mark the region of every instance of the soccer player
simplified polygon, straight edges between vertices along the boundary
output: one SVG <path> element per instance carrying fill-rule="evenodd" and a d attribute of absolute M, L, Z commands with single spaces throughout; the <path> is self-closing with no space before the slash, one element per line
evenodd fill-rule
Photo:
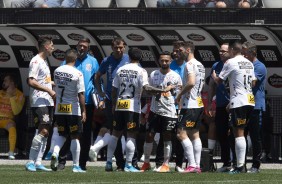
<path fill-rule="evenodd" d="M 93 161 L 97 160 L 97 155 L 100 149 L 107 145 L 108 145 L 111 136 L 110 134 L 113 127 L 112 101 L 111 97 L 112 85 L 113 78 L 115 77 L 117 71 L 120 67 L 129 63 L 129 56 L 124 53 L 126 44 L 124 40 L 118 37 L 112 40 L 112 54 L 108 57 L 104 58 L 100 66 L 98 71 L 95 75 L 95 84 L 99 95 L 102 101 L 99 104 L 99 108 L 101 109 L 105 107 L 106 117 L 106 121 L 101 128 L 93 146 L 92 145 L 89 152 L 89 156 Z M 124 162 L 121 144 L 121 142 L 119 139 L 117 148 L 115 154 L 116 159 L 116 163 L 118 167 L 117 170 L 123 170 L 124 166 Z M 107 77 L 105 92 L 101 89 L 100 82 L 101 78 L 105 73 Z"/>
<path fill-rule="evenodd" d="M 83 122 L 83 129 L 82 134 L 79 140 L 80 142 L 81 148 L 80 152 L 79 165 L 80 166 L 82 170 L 86 170 L 86 164 L 89 159 L 88 155 L 91 144 L 92 121 L 93 117 L 94 110 L 94 106 L 92 98 L 92 94 L 95 88 L 94 86 L 93 79 L 95 74 L 98 70 L 99 69 L 99 65 L 97 61 L 94 57 L 89 54 L 90 44 L 90 39 L 86 37 L 82 37 L 78 42 L 76 49 L 78 53 L 78 57 L 77 58 L 74 67 L 79 70 L 83 74 L 85 89 L 85 94 L 84 92 L 85 98 L 86 116 L 86 120 L 84 124 Z M 58 168 L 63 166 L 65 164 L 66 160 L 66 154 L 62 154 L 62 150 L 61 152 L 59 162 L 60 162 Z M 65 64 L 65 62 L 62 63 Z M 63 151 L 66 152 L 66 150 Z"/>
<path fill-rule="evenodd" d="M 231 121 L 233 126 L 233 130 L 235 138 L 235 150 L 237 158 L 237 165 L 234 170 L 229 171 L 230 174 L 233 174 L 245 172 L 245 168 L 246 142 L 244 135 L 244 130 L 247 125 L 249 120 L 255 104 L 255 100 L 252 91 L 252 87 L 256 79 L 254 71 L 254 67 L 252 62 L 245 58 L 241 55 L 242 49 L 242 44 L 238 41 L 231 41 L 229 45 L 228 51 L 231 59 L 227 60 L 223 67 L 222 71 L 220 73 L 218 77 L 213 70 L 212 76 L 216 83 L 218 84 L 228 79 L 230 88 L 230 101 L 229 105 L 231 116 Z"/>
<path fill-rule="evenodd" d="M 46 147 L 47 141 L 49 134 L 49 129 L 51 128 L 53 116 L 54 98 L 55 100 L 56 94 L 52 89 L 52 84 L 50 70 L 46 58 L 51 55 L 54 50 L 54 46 L 52 40 L 46 37 L 41 37 L 38 41 L 39 52 L 36 56 L 31 59 L 29 66 L 29 72 L 27 81 L 30 87 L 30 102 L 35 124 L 38 128 L 38 133 L 33 138 L 29 154 L 29 160 L 25 166 L 28 171 L 37 171 L 35 170 L 51 171 L 51 169 L 48 169 L 41 164 L 42 157 Z"/>
<path fill-rule="evenodd" d="M 161 67 L 160 69 L 153 71 L 150 75 L 149 84 L 154 87 L 164 89 L 173 85 L 176 89 L 171 91 L 153 94 L 151 102 L 150 113 L 148 119 L 148 128 L 146 132 L 146 137 L 144 146 L 144 150 L 145 160 L 141 170 L 145 171 L 151 169 L 150 162 L 150 156 L 152 151 L 153 145 L 154 137 L 157 131 L 163 135 L 164 149 L 164 163 L 154 171 L 159 172 L 170 172 L 169 163 L 169 158 L 170 160 L 172 146 L 171 143 L 172 132 L 175 126 L 177 119 L 176 109 L 174 99 L 175 92 L 182 84 L 181 76 L 169 68 L 172 61 L 170 52 L 165 51 L 160 54 L 159 63 Z"/>
<path fill-rule="evenodd" d="M 221 172 L 226 172 L 230 171 L 231 167 L 230 150 L 231 146 L 231 141 L 229 141 L 229 138 L 233 140 L 232 142 L 234 142 L 234 137 L 232 133 L 229 135 L 230 126 L 229 125 L 229 113 L 226 109 L 229 103 L 229 99 L 230 99 L 229 93 L 226 88 L 225 84 L 222 83 L 217 85 L 212 78 L 210 78 L 209 83 L 208 104 L 209 102 L 208 109 L 210 112 L 212 108 L 212 100 L 214 95 L 216 95 L 216 108 L 215 115 L 216 133 L 221 149 L 221 161 L 223 162 L 223 166 L 216 171 Z M 228 43 L 223 43 L 220 48 L 219 55 L 220 53 L 220 61 L 215 63 L 212 67 L 211 71 L 215 71 L 218 76 L 221 71 L 225 63 L 230 57 L 228 51 Z M 233 154 L 233 158 L 237 156 Z M 211 113 L 210 116 L 212 116 Z M 214 143 L 215 145 L 215 140 Z"/>
<path fill-rule="evenodd" d="M 79 136 L 82 130 L 82 125 L 86 120 L 86 113 L 84 91 L 85 91 L 83 74 L 79 70 L 74 67 L 77 57 L 77 51 L 73 49 L 66 50 L 65 58 L 66 64 L 59 67 L 54 71 L 54 78 L 56 95 L 56 103 L 55 110 L 56 120 L 58 127 L 59 136 L 55 140 L 54 146 L 54 150 L 51 159 L 51 169 L 55 171 L 57 170 L 59 152 L 65 141 L 68 136 L 72 137 L 71 138 L 71 142 L 70 149 L 72 154 L 73 162 L 73 172 L 87 172 L 80 168 L 79 163 L 80 149 Z"/>
<path fill-rule="evenodd" d="M 16 142 L 17 135 L 16 130 L 16 124 L 14 118 L 17 115 L 21 112 L 25 102 L 25 99 L 23 93 L 19 90 L 17 88 L 17 81 L 16 77 L 12 74 L 6 74 L 3 81 L 2 86 L 2 90 L 0 90 L 0 128 L 3 128 L 7 130 L 9 134 L 8 141 L 9 139 L 9 149 L 8 158 L 12 160 L 15 159 L 14 153 Z M 25 122 L 21 122 L 19 123 L 23 123 Z"/>
<path fill-rule="evenodd" d="M 186 59 L 188 58 L 179 57 L 178 53 L 179 49 L 184 42 L 182 41 L 175 41 L 173 44 L 173 50 L 172 54 L 173 60 L 170 65 L 170 69 L 174 71 L 180 75 L 181 79 L 183 79 L 185 66 L 186 66 Z M 175 162 L 176 166 L 175 167 L 175 171 L 179 172 L 183 172 L 184 171 L 182 167 L 183 163 L 184 155 L 184 151 L 182 146 L 180 142 L 177 138 L 177 134 L 176 131 L 177 130 L 173 131 L 172 144 L 172 154 L 174 153 L 176 157 L 175 158 Z M 178 116 L 180 109 L 178 106 L 178 104 L 176 104 L 176 112 Z"/>
<path fill-rule="evenodd" d="M 203 110 L 203 104 L 202 100 L 201 93 L 205 80 L 205 69 L 201 62 L 197 61 L 194 57 L 195 46 L 194 46 L 193 42 L 187 41 L 180 47 L 179 51 L 179 55 L 186 58 L 187 63 L 185 68 L 183 80 L 183 88 L 179 93 L 176 98 L 176 102 L 179 103 L 181 99 L 181 105 L 182 107 L 179 116 L 177 124 L 177 136 L 181 143 L 183 147 L 185 156 L 188 160 L 189 166 L 183 171 L 189 173 L 201 173 L 200 164 L 202 144 L 199 134 L 199 130 L 200 124 L 202 118 Z"/>
<path fill-rule="evenodd" d="M 262 144 L 260 132 L 260 128 L 262 125 L 262 115 L 265 110 L 265 86 L 267 74 L 267 70 L 265 66 L 262 62 L 257 59 L 257 48 L 255 44 L 255 43 L 248 41 L 243 43 L 243 50 L 242 54 L 249 60 L 253 63 L 254 67 L 255 75 L 257 80 L 255 85 L 252 90 L 255 97 L 255 105 L 254 110 L 251 115 L 247 128 L 248 132 L 249 132 L 252 144 L 253 152 L 253 162 L 252 166 L 248 171 L 248 173 L 258 173 L 259 171 L 260 166 L 261 162 L 260 158 L 262 153 Z"/>

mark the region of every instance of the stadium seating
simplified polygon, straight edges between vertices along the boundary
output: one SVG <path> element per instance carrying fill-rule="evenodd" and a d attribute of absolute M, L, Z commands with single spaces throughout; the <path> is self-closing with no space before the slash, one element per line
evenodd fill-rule
<path fill-rule="evenodd" d="M 146 7 L 149 8 L 153 8 L 157 7 L 157 1 L 159 0 L 144 0 L 145 4 Z"/>
<path fill-rule="evenodd" d="M 88 7 L 93 8 L 106 8 L 110 7 L 110 6 L 112 2 L 112 0 L 87 0 Z"/>
<path fill-rule="evenodd" d="M 140 0 L 116 0 L 116 4 L 118 8 L 137 8 L 139 6 Z"/>
<path fill-rule="evenodd" d="M 282 8 L 282 0 L 262 0 L 263 6 L 265 8 Z"/>
<path fill-rule="evenodd" d="M 11 8 L 11 1 L 13 0 L 3 0 L 3 7 L 6 8 Z"/>

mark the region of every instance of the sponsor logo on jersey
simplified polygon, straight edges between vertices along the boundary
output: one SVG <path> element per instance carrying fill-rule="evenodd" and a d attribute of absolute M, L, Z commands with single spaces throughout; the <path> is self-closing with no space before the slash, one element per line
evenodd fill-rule
<path fill-rule="evenodd" d="M 83 37 L 82 35 L 74 33 L 70 33 L 72 34 L 68 34 L 67 37 L 73 40 L 78 41 Z"/>
<path fill-rule="evenodd" d="M 187 38 L 194 41 L 204 41 L 206 38 L 202 35 L 197 34 L 193 33 L 192 33 L 188 35 L 187 34 Z"/>
<path fill-rule="evenodd" d="M 65 52 L 61 50 L 57 49 L 56 50 L 52 52 L 52 56 L 56 59 L 60 61 L 64 61 L 65 57 Z"/>
<path fill-rule="evenodd" d="M 73 125 L 75 126 L 70 126 L 70 132 L 74 132 L 78 130 L 78 125 Z"/>
<path fill-rule="evenodd" d="M 273 87 L 278 88 L 282 88 L 282 77 L 276 74 L 274 74 L 268 78 L 268 83 Z"/>
<path fill-rule="evenodd" d="M 130 34 L 126 36 L 129 40 L 136 41 L 142 41 L 146 39 L 141 35 L 130 33 L 132 34 Z"/>
<path fill-rule="evenodd" d="M 246 123 L 246 119 L 237 118 L 236 124 L 238 125 L 236 126 L 245 125 Z"/>
<path fill-rule="evenodd" d="M 255 34 L 251 34 L 250 37 L 251 38 L 254 40 L 259 41 L 264 41 L 268 40 L 268 37 L 265 35 L 257 33 L 253 33 Z"/>
<path fill-rule="evenodd" d="M 128 122 L 127 125 L 127 129 L 132 129 L 136 127 L 136 123 L 134 122 Z"/>
<path fill-rule="evenodd" d="M 16 34 L 13 34 L 9 35 L 9 38 L 15 41 L 20 41 L 18 42 L 26 41 L 27 40 L 25 36 Z"/>
<path fill-rule="evenodd" d="M 58 104 L 58 108 L 57 109 L 59 113 L 72 113 L 72 104 Z"/>
<path fill-rule="evenodd" d="M 5 62 L 9 61 L 11 57 L 10 56 L 9 54 L 5 52 L 0 50 L 0 62 Z"/>

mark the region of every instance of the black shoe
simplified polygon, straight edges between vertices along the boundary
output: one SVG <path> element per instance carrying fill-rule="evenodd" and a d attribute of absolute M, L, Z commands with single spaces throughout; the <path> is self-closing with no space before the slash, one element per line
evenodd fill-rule
<path fill-rule="evenodd" d="M 246 169 L 245 166 L 240 166 L 242 167 L 236 167 L 232 170 L 231 170 L 227 173 L 232 174 L 246 173 Z"/>
<path fill-rule="evenodd" d="M 65 168 L 65 164 L 61 163 L 59 163 L 57 167 L 58 170 L 64 170 Z"/>
<path fill-rule="evenodd" d="M 85 171 L 87 170 L 86 165 L 80 165 L 80 168 Z"/>
<path fill-rule="evenodd" d="M 117 167 L 115 171 L 119 172 L 123 172 L 125 170 L 123 169 L 125 168 Z"/>
<path fill-rule="evenodd" d="M 134 164 L 136 165 L 132 165 L 138 170 L 140 170 L 140 166 L 139 168 L 138 164 Z"/>

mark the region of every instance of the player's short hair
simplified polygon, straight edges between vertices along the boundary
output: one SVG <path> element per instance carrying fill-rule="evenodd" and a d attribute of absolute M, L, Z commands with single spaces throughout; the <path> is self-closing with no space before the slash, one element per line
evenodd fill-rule
<path fill-rule="evenodd" d="M 184 47 L 185 49 L 190 48 L 190 49 L 193 54 L 195 50 L 195 46 L 193 42 L 191 41 L 183 41 L 183 44 L 182 42 L 181 47 Z"/>
<path fill-rule="evenodd" d="M 159 54 L 159 58 L 163 55 L 167 55 L 171 57 L 171 52 L 167 51 L 164 51 Z"/>
<path fill-rule="evenodd" d="M 82 36 L 82 38 L 81 36 L 78 42 L 78 43 L 83 42 L 88 42 L 86 43 L 90 44 L 90 39 L 87 37 Z"/>
<path fill-rule="evenodd" d="M 180 47 L 183 43 L 183 41 L 179 40 L 173 42 L 173 47 Z"/>
<path fill-rule="evenodd" d="M 247 41 L 242 44 L 242 48 L 247 49 L 248 52 L 254 55 L 257 55 L 257 47 L 255 43 L 251 41 Z"/>
<path fill-rule="evenodd" d="M 229 43 L 229 48 L 235 51 L 236 52 L 241 52 L 242 50 L 242 44 L 241 40 L 231 40 Z"/>
<path fill-rule="evenodd" d="M 77 52 L 75 49 L 68 49 L 67 51 L 66 49 L 65 56 L 66 63 L 71 63 L 76 61 L 78 53 Z"/>
<path fill-rule="evenodd" d="M 50 37 L 46 37 L 48 36 L 44 37 L 40 37 L 38 40 L 38 47 L 39 49 L 43 48 L 46 44 L 50 44 L 52 42 L 52 38 Z"/>
<path fill-rule="evenodd" d="M 140 61 L 142 58 L 142 50 L 136 47 L 133 47 L 128 50 L 128 54 L 130 59 L 136 61 Z"/>
<path fill-rule="evenodd" d="M 125 40 L 120 37 L 115 37 L 112 41 L 111 46 L 113 47 L 116 43 L 118 45 L 122 43 L 123 43 L 124 47 L 126 44 L 126 42 L 124 41 Z"/>

